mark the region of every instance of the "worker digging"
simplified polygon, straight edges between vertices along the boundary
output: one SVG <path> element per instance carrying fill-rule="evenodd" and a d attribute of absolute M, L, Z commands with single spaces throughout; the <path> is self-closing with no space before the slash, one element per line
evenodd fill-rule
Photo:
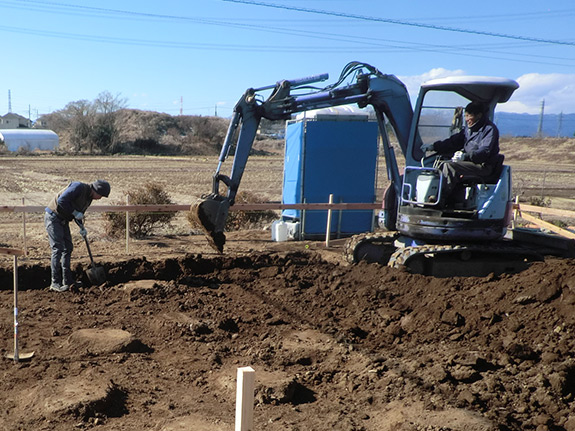
<path fill-rule="evenodd" d="M 72 182 L 52 199 L 46 208 L 44 218 L 46 230 L 48 234 L 51 251 L 51 283 L 49 289 L 58 292 L 64 292 L 70 290 L 76 282 L 71 267 L 71 257 L 73 246 L 69 224 L 73 219 L 78 223 L 80 235 L 86 239 L 87 236 L 87 231 L 83 224 L 85 212 L 93 201 L 109 196 L 111 188 L 109 183 L 104 180 L 97 180 L 90 184 L 78 182 Z M 101 270 L 92 269 L 93 275 L 92 280 L 102 279 Z M 85 244 L 89 247 L 87 240 Z"/>

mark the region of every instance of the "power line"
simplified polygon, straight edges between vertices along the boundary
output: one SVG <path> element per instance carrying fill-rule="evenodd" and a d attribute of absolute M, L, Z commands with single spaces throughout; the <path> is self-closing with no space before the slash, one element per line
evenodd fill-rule
<path fill-rule="evenodd" d="M 26 0 L 19 0 L 17 1 L 0 1 L 0 4 L 5 4 L 15 8 L 30 10 L 30 7 L 23 7 L 24 4 L 35 6 L 37 10 L 52 12 L 54 7 L 62 9 L 82 10 L 102 14 L 114 14 L 130 16 L 138 16 L 144 18 L 155 18 L 171 20 L 200 21 L 204 19 L 177 15 L 171 15 L 141 12 L 108 8 L 86 6 L 50 1 Z M 510 14 L 503 16 L 494 14 L 484 15 L 473 15 L 474 22 L 482 20 L 488 20 L 492 23 L 496 18 L 506 22 L 522 19 L 533 19 L 540 21 L 542 17 L 551 17 L 556 16 L 563 17 L 575 14 L 575 9 L 565 9 L 561 10 L 540 12 L 530 12 Z M 312 11 L 324 14 L 330 14 L 344 19 L 353 18 L 357 19 L 359 15 L 340 14 L 332 13 L 327 11 L 299 8 L 292 8 L 295 10 Z M 469 17 L 467 16 L 449 16 L 451 17 L 429 18 L 424 18 L 427 22 L 435 20 L 448 21 L 460 21 Z M 287 6 L 259 3 L 253 1 L 227 0 L 222 1 L 227 1 L 272 7 L 277 7 L 286 9 L 291 8 Z M 252 22 L 251 18 L 238 18 L 234 21 L 247 21 Z M 382 21 L 381 19 L 370 17 L 363 17 L 372 20 Z M 285 22 L 285 18 L 279 18 L 278 21 Z M 269 21 L 274 21 L 274 19 L 266 19 Z M 397 21 L 406 23 L 409 21 Z M 412 24 L 417 25 L 414 21 Z"/>
<path fill-rule="evenodd" d="M 306 45 L 305 48 L 297 45 L 281 46 L 215 44 L 175 42 L 133 39 L 104 36 L 96 36 L 46 31 L 14 27 L 0 26 L 0 30 L 6 31 L 74 40 L 101 42 L 115 44 L 181 49 L 211 50 L 257 52 L 274 52 L 278 51 L 296 53 L 304 52 L 329 53 L 336 51 L 339 53 L 350 52 L 356 53 L 360 50 L 365 53 L 374 52 L 398 52 L 407 51 L 451 53 L 456 52 L 458 56 L 499 59 L 509 61 L 522 62 L 570 67 L 567 63 L 574 59 L 562 57 L 536 56 L 527 54 L 511 53 L 492 49 L 498 45 L 483 44 L 483 46 L 476 45 L 471 47 L 438 45 L 372 38 L 322 32 L 315 32 L 308 29 L 304 31 L 299 30 L 248 24 L 242 24 L 226 21 L 171 15 L 156 14 L 96 7 L 81 6 L 56 2 L 41 2 L 33 0 L 20 0 L 17 4 L 27 3 L 41 8 L 44 12 L 46 6 L 101 13 L 173 20 L 186 20 L 204 24 L 243 28 L 260 31 L 302 36 L 334 41 L 354 43 L 361 43 L 361 46 L 339 46 L 331 47 Z M 383 19 L 336 13 L 300 8 L 292 9 L 324 14 L 333 14 L 344 19 L 355 18 L 383 21 Z M 232 2 L 284 8 L 290 7 L 238 0 L 223 0 Z M 536 57 L 532 60 L 512 59 L 510 55 L 518 57 Z M 540 61 L 544 58 L 562 61 L 553 63 Z M 486 51 L 491 55 L 482 55 L 480 51 Z M 0 5 L 11 2 L 0 1 Z M 428 25 L 411 23 L 417 26 Z M 366 45 L 365 41 L 369 42 L 371 46 Z M 505 57 L 497 56 L 492 54 L 499 54 Z M 519 39 L 525 42 L 525 37 Z M 509 46 L 501 48 L 514 48 Z M 509 38 L 517 39 L 510 35 Z"/>
<path fill-rule="evenodd" d="M 482 21 L 487 21 L 491 23 L 499 21 L 507 23 L 513 21 L 535 20 L 539 22 L 543 19 L 553 18 L 557 17 L 564 18 L 575 14 L 575 9 L 564 9 L 562 10 L 529 12 L 509 14 L 501 15 L 502 14 L 479 15 L 473 15 L 473 22 L 476 23 Z M 463 16 L 444 16 L 436 18 L 426 17 L 425 20 L 427 22 L 440 20 L 442 22 L 451 21 L 460 22 L 469 19 L 469 15 Z"/>
<path fill-rule="evenodd" d="M 293 7 L 246 0 L 222 0 L 227 2 L 247 4 L 275 8 L 299 11 L 331 16 L 348 19 L 348 18 L 378 22 L 382 22 L 419 27 L 491 36 L 525 41 L 575 46 L 575 42 L 561 41 L 510 35 L 455 28 L 430 24 L 374 17 L 297 7 Z M 266 29 L 266 27 L 233 23 L 234 22 L 193 17 L 140 12 L 135 11 L 96 7 L 84 6 L 58 2 L 45 2 L 33 0 L 20 0 L 15 7 L 14 2 L 0 1 L 0 4 L 12 4 L 14 8 L 29 9 L 21 6 L 25 3 L 34 5 L 44 11 L 53 12 L 53 10 L 46 9 L 47 6 L 68 9 L 118 15 L 165 19 L 169 20 L 190 21 L 212 25 L 235 26 L 256 29 Z M 535 15 L 541 17 L 540 13 L 511 14 L 511 17 L 531 16 Z M 570 14 L 574 13 L 575 9 L 560 10 L 552 13 Z M 75 35 L 81 38 L 91 40 L 98 37 Z M 147 42 L 154 46 L 160 43 L 173 44 L 169 42 Z M 493 18 L 495 15 L 485 15 L 478 18 Z M 289 31 L 283 30 L 289 34 L 293 34 L 294 30 Z M 134 39 L 128 43 L 135 44 Z M 268 31 L 272 29 L 282 30 L 275 28 L 268 28 Z M 136 44 L 147 44 L 145 42 Z M 275 31 L 282 34 L 282 31 Z M 506 16 L 507 20 L 510 16 Z"/>
<path fill-rule="evenodd" d="M 342 53 L 348 52 L 353 53 L 360 51 L 364 53 L 373 52 L 377 53 L 410 51 L 425 52 L 455 53 L 459 56 L 499 59 L 510 61 L 562 66 L 570 67 L 569 64 L 544 61 L 515 59 L 509 58 L 509 53 L 486 48 L 485 50 L 490 54 L 500 54 L 505 57 L 480 54 L 481 49 L 474 47 L 468 48 L 464 46 L 459 47 L 440 45 L 406 43 L 402 41 L 384 40 L 385 44 L 377 43 L 380 39 L 351 36 L 333 35 L 329 33 L 309 32 L 311 31 L 301 32 L 294 30 L 259 27 L 260 31 L 271 31 L 279 34 L 312 35 L 316 38 L 345 42 L 360 43 L 362 44 L 345 47 L 340 45 L 331 47 L 306 45 L 305 47 L 291 45 L 281 47 L 276 45 L 264 46 L 206 43 L 195 43 L 149 40 L 68 33 L 31 29 L 7 26 L 0 26 L 0 31 L 58 38 L 76 41 L 88 41 L 124 45 L 163 48 L 221 51 L 264 52 L 308 53 L 312 52 L 328 54 L 333 52 Z M 525 54 L 511 54 L 516 56 L 553 59 L 565 61 L 569 61 L 573 59 Z M 371 40 L 371 47 L 365 44 L 364 40 Z"/>
<path fill-rule="evenodd" d="M 535 38 L 524 36 L 518 36 L 499 33 L 481 31 L 477 30 L 464 29 L 439 25 L 412 22 L 387 18 L 382 18 L 352 14 L 305 8 L 272 4 L 254 1 L 238 0 L 221 0 L 225 2 L 237 3 L 260 6 L 288 10 L 332 16 L 350 18 L 367 21 L 388 23 L 400 25 L 439 30 L 495 37 L 535 42 L 571 46 L 575 46 L 575 42 L 539 38 Z"/>

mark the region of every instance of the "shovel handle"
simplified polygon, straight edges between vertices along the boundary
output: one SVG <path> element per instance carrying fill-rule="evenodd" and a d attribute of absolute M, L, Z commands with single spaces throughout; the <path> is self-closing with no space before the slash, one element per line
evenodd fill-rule
<path fill-rule="evenodd" d="M 89 256 L 91 261 L 92 267 L 95 267 L 95 264 L 91 251 L 87 237 L 88 236 L 83 236 Z M 83 222 L 77 219 L 73 219 L 76 223 L 81 229 L 84 228 Z"/>
<path fill-rule="evenodd" d="M 84 228 L 83 223 L 83 222 L 75 218 L 74 219 L 75 223 L 81 228 Z"/>

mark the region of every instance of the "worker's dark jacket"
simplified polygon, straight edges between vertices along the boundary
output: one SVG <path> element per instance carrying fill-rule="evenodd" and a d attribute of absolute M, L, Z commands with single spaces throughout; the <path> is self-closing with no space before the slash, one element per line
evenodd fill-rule
<path fill-rule="evenodd" d="M 442 141 L 438 141 L 434 143 L 434 150 L 441 154 L 452 154 L 457 151 L 461 150 L 465 153 L 463 160 L 470 161 L 476 164 L 493 165 L 496 163 L 499 152 L 499 133 L 497 127 L 484 116 L 469 129 L 466 125 L 463 130 L 447 139 Z"/>
<path fill-rule="evenodd" d="M 47 210 L 57 214 L 62 219 L 66 221 L 70 221 L 74 219 L 73 212 L 74 210 L 83 213 L 85 212 L 92 202 L 92 190 L 91 185 L 79 182 L 73 182 L 66 187 L 66 188 L 59 192 L 55 198 L 51 201 L 47 207 Z"/>

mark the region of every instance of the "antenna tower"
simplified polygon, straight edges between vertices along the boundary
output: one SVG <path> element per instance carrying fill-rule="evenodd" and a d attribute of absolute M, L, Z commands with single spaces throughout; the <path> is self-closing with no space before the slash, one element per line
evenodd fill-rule
<path fill-rule="evenodd" d="M 11 97 L 11 90 L 8 90 L 8 112 L 10 113 L 12 112 Z"/>

